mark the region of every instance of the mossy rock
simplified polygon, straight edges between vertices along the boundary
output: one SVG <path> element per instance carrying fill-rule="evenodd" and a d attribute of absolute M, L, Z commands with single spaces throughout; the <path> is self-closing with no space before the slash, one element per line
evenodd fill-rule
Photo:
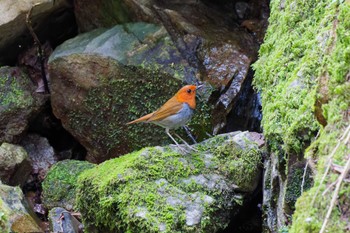
<path fill-rule="evenodd" d="M 29 206 L 20 188 L 18 187 L 13 187 L 5 185 L 0 182 L 0 228 L 1 232 L 42 232 L 42 230 L 39 226 L 40 221 L 33 211 Z"/>
<path fill-rule="evenodd" d="M 11 67 L 5 66 L 0 68 L 0 126 L 1 130 L 0 137 L 0 142 L 10 142 L 17 143 L 20 139 L 21 135 L 27 128 L 28 121 L 37 113 L 44 102 L 46 96 L 40 96 L 35 94 L 35 87 L 31 81 L 29 76 L 21 69 L 17 67 Z"/>
<path fill-rule="evenodd" d="M 55 207 L 62 207 L 68 210 L 72 210 L 75 204 L 75 196 L 78 176 L 85 170 L 89 169 L 94 167 L 95 165 L 85 161 L 71 160 L 63 160 L 53 165 L 42 184 L 43 190 L 43 196 L 42 201 L 46 208 L 51 209 Z"/>
<path fill-rule="evenodd" d="M 78 181 L 77 206 L 82 215 L 87 232 L 214 232 L 224 228 L 228 225 L 231 214 L 237 214 L 245 201 L 252 193 L 260 179 L 261 155 L 258 145 L 252 138 L 252 134 L 247 132 L 237 132 L 217 136 L 195 146 L 198 151 L 185 154 L 180 154 L 176 146 L 146 148 L 118 158 L 109 160 L 81 174 Z"/>
<path fill-rule="evenodd" d="M 148 146 L 168 144 L 170 141 L 162 128 L 146 124 L 126 126 L 126 123 L 154 111 L 174 95 L 183 84 L 194 82 L 194 69 L 190 68 L 187 63 L 182 57 L 166 32 L 162 27 L 153 24 L 137 23 L 133 24 L 121 25 L 108 29 L 98 29 L 69 40 L 57 48 L 51 56 L 49 61 L 52 95 L 52 105 L 54 113 L 61 120 L 63 125 L 88 151 L 87 160 L 94 162 L 98 162 Z M 202 140 L 210 129 L 210 105 L 198 103 L 197 118 L 191 122 L 195 133 Z"/>
<path fill-rule="evenodd" d="M 285 179 L 291 176 L 294 171 L 292 167 L 302 161 L 305 154 L 313 170 L 314 185 L 309 191 L 305 191 L 296 201 L 295 212 L 292 218 L 293 222 L 289 232 L 319 232 L 332 196 L 333 188 L 321 195 L 337 178 L 339 174 L 331 169 L 324 182 L 319 184 L 327 165 L 332 162 L 340 166 L 344 166 L 350 151 L 343 143 L 335 153 L 332 161 L 327 159 L 337 144 L 349 122 L 350 96 L 350 83 L 349 79 L 350 67 L 350 42 L 349 38 L 350 22 L 350 1 L 311 0 L 307 1 L 286 0 L 271 2 L 271 15 L 269 19 L 269 25 L 264 42 L 260 49 L 260 57 L 255 66 L 256 76 L 254 81 L 255 85 L 262 93 L 263 121 L 264 134 L 269 144 L 269 149 L 276 155 L 283 155 L 282 161 L 276 165 L 284 168 L 285 174 L 280 174 L 279 186 L 277 190 L 292 191 L 294 184 L 300 183 L 300 176 L 302 171 L 298 172 L 299 179 L 293 178 L 289 184 Z M 333 210 L 326 229 L 329 232 L 347 232 L 346 227 L 349 217 L 350 191 L 348 183 L 344 183 L 341 187 L 338 199 L 338 208 Z M 287 228 L 284 209 L 277 207 L 275 210 L 281 218 L 271 222 L 270 231 L 276 231 Z M 279 196 L 291 210 L 293 202 L 299 197 L 286 192 Z"/>

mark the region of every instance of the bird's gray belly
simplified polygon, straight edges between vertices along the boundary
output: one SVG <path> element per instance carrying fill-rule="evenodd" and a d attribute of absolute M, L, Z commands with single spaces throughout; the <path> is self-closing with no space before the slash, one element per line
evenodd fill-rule
<path fill-rule="evenodd" d="M 184 126 L 191 118 L 193 114 L 194 110 L 190 108 L 188 104 L 185 103 L 183 108 L 177 113 L 160 121 L 159 121 L 155 124 L 162 126 L 162 127 L 171 129 L 181 127 L 179 126 Z"/>

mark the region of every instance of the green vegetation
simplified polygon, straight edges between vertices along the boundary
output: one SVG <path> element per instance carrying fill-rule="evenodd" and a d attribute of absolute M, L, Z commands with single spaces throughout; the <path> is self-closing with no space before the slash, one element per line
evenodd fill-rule
<path fill-rule="evenodd" d="M 42 184 L 43 188 L 43 202 L 46 207 L 50 209 L 54 207 L 61 206 L 67 208 L 68 204 L 73 208 L 75 201 L 75 194 L 77 183 L 78 175 L 87 169 L 94 167 L 95 165 L 85 161 L 69 160 L 63 160 L 53 165 Z"/>
<path fill-rule="evenodd" d="M 350 94 L 350 84 L 349 80 L 350 66 L 350 6 L 349 1 L 330 1 L 326 0 L 318 1 L 314 0 L 306 1 L 287 0 L 271 2 L 271 15 L 265 41 L 260 50 L 260 59 L 255 65 L 256 74 L 255 85 L 262 94 L 263 113 L 264 117 L 263 122 L 264 133 L 270 144 L 272 151 L 278 152 L 280 144 L 287 161 L 291 154 L 304 155 L 309 159 L 317 160 L 317 165 L 314 176 L 314 187 L 304 193 L 297 201 L 292 225 L 289 232 L 319 232 L 326 214 L 334 188 L 330 187 L 340 174 L 332 170 L 326 177 L 326 181 L 320 185 L 320 180 L 324 173 L 325 167 L 329 164 L 328 157 L 331 152 L 338 142 L 349 122 Z M 343 183 L 338 199 L 338 208 L 334 208 L 327 228 L 327 232 L 344 232 L 349 213 L 346 208 L 349 204 L 350 189 L 348 183 Z M 346 146 L 342 145 L 336 152 L 331 162 L 341 166 L 345 165 L 350 149 Z M 286 196 L 287 200 L 294 202 L 297 196 Z M 293 178 L 292 182 L 300 183 Z M 327 188 L 329 189 L 322 195 Z"/>
<path fill-rule="evenodd" d="M 19 75 L 9 76 L 5 73 L 16 72 L 9 70 L 12 68 L 6 67 L 0 67 L 0 106 L 8 106 L 12 108 L 24 108 L 28 107 L 32 105 L 34 101 L 29 92 L 24 91 L 24 86 L 28 85 L 29 81 L 21 74 Z M 18 69 L 17 72 L 21 72 Z"/>
<path fill-rule="evenodd" d="M 226 136 L 218 136 L 198 146 L 199 152 L 192 153 L 184 156 L 167 147 L 163 148 L 158 147 L 148 148 L 107 161 L 81 174 L 78 183 L 77 206 L 83 217 L 84 223 L 89 232 L 158 232 L 162 229 L 166 232 L 212 232 L 225 227 L 228 222 L 224 217 L 227 213 L 218 214 L 218 210 L 222 208 L 234 209 L 239 207 L 243 200 L 239 194 L 234 195 L 226 190 L 227 182 L 233 182 L 242 190 L 252 190 L 259 170 L 261 157 L 252 142 L 247 142 L 247 148 L 242 148 Z M 200 223 L 193 225 L 187 225 L 186 208 L 188 204 L 205 206 Z M 222 185 L 222 188 L 214 188 L 203 182 L 211 176 L 216 185 Z"/>

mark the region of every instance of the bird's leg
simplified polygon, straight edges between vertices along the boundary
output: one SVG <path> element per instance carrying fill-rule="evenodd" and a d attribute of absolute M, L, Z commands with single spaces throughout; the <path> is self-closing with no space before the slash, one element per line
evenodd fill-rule
<path fill-rule="evenodd" d="M 194 144 L 197 144 L 197 142 L 191 133 L 188 127 L 189 126 L 184 125 L 183 127 L 185 130 L 188 136 L 190 137 Z"/>
<path fill-rule="evenodd" d="M 182 148 L 180 146 L 177 142 L 171 135 L 168 128 L 166 128 L 166 130 L 165 130 L 167 135 L 170 137 L 180 150 L 182 152 L 186 153 L 186 151 Z"/>
<path fill-rule="evenodd" d="M 185 140 L 181 138 L 178 134 L 174 133 L 187 147 L 194 151 L 197 151 L 198 153 L 198 150 L 188 144 Z"/>

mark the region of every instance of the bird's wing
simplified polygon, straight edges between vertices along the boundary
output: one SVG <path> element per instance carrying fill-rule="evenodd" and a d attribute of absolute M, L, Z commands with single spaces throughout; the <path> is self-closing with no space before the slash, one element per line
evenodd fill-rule
<path fill-rule="evenodd" d="M 183 105 L 184 104 L 180 102 L 175 98 L 177 97 L 172 97 L 174 98 L 169 99 L 164 105 L 155 112 L 151 116 L 147 121 L 155 121 L 162 120 L 167 117 L 173 115 L 177 113 L 182 109 Z"/>
<path fill-rule="evenodd" d="M 126 123 L 127 125 L 140 122 L 148 121 L 150 117 L 154 114 L 154 112 L 149 114 L 148 114 L 142 117 L 127 123 Z"/>

